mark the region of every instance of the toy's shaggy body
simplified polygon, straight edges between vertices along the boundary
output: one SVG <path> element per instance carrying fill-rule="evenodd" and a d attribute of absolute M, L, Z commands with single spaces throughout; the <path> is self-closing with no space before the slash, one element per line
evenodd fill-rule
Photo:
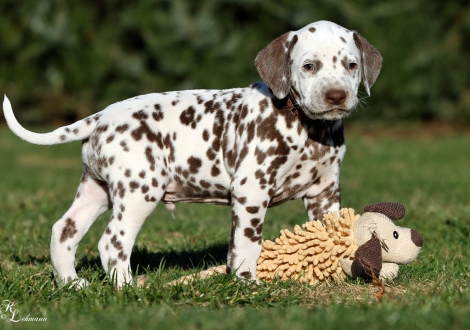
<path fill-rule="evenodd" d="M 290 278 L 313 284 L 328 278 L 341 279 L 345 277 L 340 260 L 344 258 L 353 258 L 358 246 L 354 239 L 353 224 L 360 217 L 354 215 L 354 210 L 345 208 L 340 211 L 339 217 L 337 212 L 325 214 L 323 220 L 323 225 L 318 221 L 307 222 L 301 226 L 295 226 L 293 233 L 286 229 L 281 230 L 281 236 L 274 241 L 267 240 L 263 242 L 261 255 L 258 261 L 257 278 L 268 282 L 278 276 L 282 281 Z"/>

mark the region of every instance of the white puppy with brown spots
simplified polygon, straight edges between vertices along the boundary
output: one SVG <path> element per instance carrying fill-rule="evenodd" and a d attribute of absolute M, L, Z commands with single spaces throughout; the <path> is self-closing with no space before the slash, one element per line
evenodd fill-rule
<path fill-rule="evenodd" d="M 358 105 L 357 93 L 361 78 L 368 94 L 381 69 L 382 57 L 360 34 L 326 21 L 320 21 L 280 36 L 259 53 L 255 62 L 264 83 L 257 83 L 249 87 L 224 90 L 195 90 L 144 95 L 116 103 L 89 117 L 46 134 L 37 134 L 24 129 L 15 118 L 9 101 L 6 97 L 3 105 L 5 117 L 11 130 L 21 138 L 31 143 L 47 145 L 83 140 L 82 153 L 84 169 L 76 197 L 71 207 L 53 227 L 51 243 L 51 259 L 58 281 L 63 284 L 74 280 L 81 286 L 88 282 L 78 278 L 74 266 L 76 250 L 81 239 L 99 215 L 113 207 L 111 219 L 99 243 L 99 249 L 103 266 L 114 278 L 118 287 L 131 282 L 130 257 L 137 233 L 160 200 L 172 211 L 175 202 L 194 202 L 230 205 L 232 209 L 232 229 L 227 264 L 227 270 L 245 278 L 255 278 L 256 265 L 261 249 L 262 230 L 266 209 L 292 199 L 303 198 L 309 220 L 318 219 L 324 212 L 340 210 L 339 172 L 345 149 L 342 119 Z"/>

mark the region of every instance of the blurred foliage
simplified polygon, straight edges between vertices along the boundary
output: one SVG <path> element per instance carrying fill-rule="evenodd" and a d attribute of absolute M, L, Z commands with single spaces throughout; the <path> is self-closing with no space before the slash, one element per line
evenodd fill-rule
<path fill-rule="evenodd" d="M 470 6 L 467 0 L 403 0 L 383 1 L 361 0 L 272 0 L 148 0 L 132 1 L 90 0 L 72 1 L 50 0 L 0 0 L 0 91 L 10 97 L 21 121 L 36 124 L 58 120 L 70 122 L 100 110 L 111 103 L 144 93 L 195 88 L 217 89 L 246 86 L 260 79 L 254 64 L 255 55 L 274 38 L 289 30 L 296 30 L 311 22 L 324 19 L 333 21 L 349 29 L 357 30 L 381 52 L 384 58 L 384 67 L 365 107 L 359 110 L 353 118 L 411 119 L 457 121 L 470 119 Z"/>

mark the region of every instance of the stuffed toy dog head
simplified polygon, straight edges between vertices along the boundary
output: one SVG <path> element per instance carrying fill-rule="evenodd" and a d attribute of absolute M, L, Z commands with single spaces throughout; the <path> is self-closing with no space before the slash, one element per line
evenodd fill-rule
<path fill-rule="evenodd" d="M 423 238 L 416 230 L 412 229 L 399 227 L 395 223 L 396 220 L 403 218 L 405 211 L 403 205 L 396 203 L 386 202 L 367 206 L 364 210 L 365 213 L 353 224 L 353 231 L 355 240 L 359 247 L 356 251 L 354 258 L 346 258 L 341 261 L 343 269 L 349 276 L 374 277 L 392 279 L 398 275 L 398 264 L 406 264 L 415 260 L 423 244 Z"/>

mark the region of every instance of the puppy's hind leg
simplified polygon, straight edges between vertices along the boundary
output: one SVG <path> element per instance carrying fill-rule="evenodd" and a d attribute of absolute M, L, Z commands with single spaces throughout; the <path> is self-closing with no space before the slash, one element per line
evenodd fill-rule
<path fill-rule="evenodd" d="M 52 264 L 56 278 L 59 284 L 64 284 L 78 278 L 74 265 L 75 259 L 75 254 L 79 243 L 90 227 L 97 218 L 106 211 L 110 209 L 111 205 L 108 189 L 105 183 L 95 180 L 85 173 L 83 173 L 76 197 L 69 210 L 65 213 L 63 217 L 56 222 L 53 227 L 50 247 Z M 76 284 L 81 287 L 88 284 L 86 280 L 80 279 Z"/>
<path fill-rule="evenodd" d="M 109 274 L 111 279 L 118 288 L 122 288 L 123 284 L 131 284 L 133 281 L 130 266 L 130 259 L 133 246 L 136 238 L 143 224 L 147 218 L 154 210 L 158 202 L 163 197 L 166 180 L 162 177 L 157 178 L 160 185 L 150 185 L 137 183 L 137 178 L 131 178 L 129 187 L 119 182 L 115 191 L 113 191 L 113 213 L 110 221 L 98 245 L 99 250 L 103 267 Z"/>

